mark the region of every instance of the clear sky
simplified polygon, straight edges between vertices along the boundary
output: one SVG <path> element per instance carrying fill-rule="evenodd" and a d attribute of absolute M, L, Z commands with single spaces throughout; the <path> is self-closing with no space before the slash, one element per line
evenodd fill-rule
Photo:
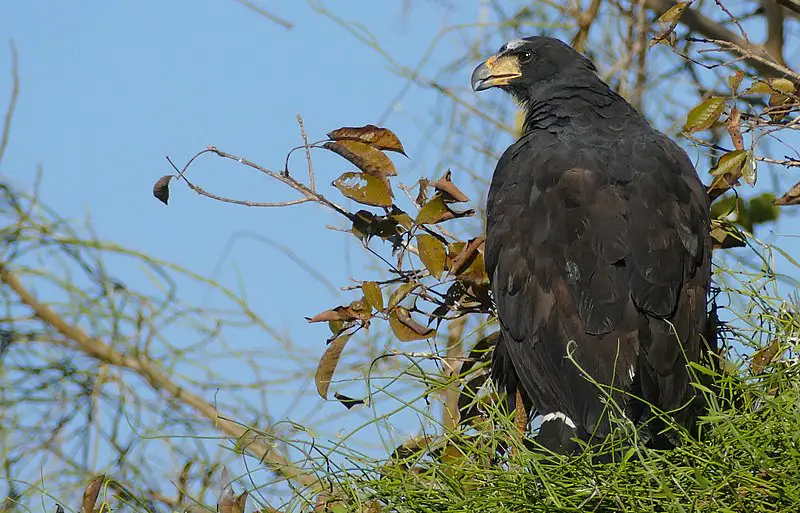
<path fill-rule="evenodd" d="M 89 214 L 99 237 L 183 265 L 200 274 L 212 275 L 235 232 L 253 232 L 285 245 L 339 288 L 369 262 L 348 235 L 324 229 L 326 224 L 342 225 L 339 219 L 315 205 L 266 210 L 227 205 L 199 197 L 183 186 L 172 186 L 169 208 L 152 198 L 152 185 L 159 176 L 172 172 L 163 156 L 170 155 L 179 165 L 209 144 L 275 169 L 282 167 L 286 150 L 301 143 L 295 117 L 303 114 L 309 138 L 319 138 L 332 128 L 376 123 L 406 82 L 388 69 L 385 59 L 303 1 L 263 1 L 257 4 L 294 24 L 289 31 L 233 1 L 164 2 L 159 0 L 56 2 L 30 1 L 4 2 L 0 8 L 0 43 L 13 39 L 18 49 L 21 90 L 10 143 L 0 171 L 26 189 L 32 186 L 37 165 L 43 165 L 42 200 L 66 218 L 80 220 Z M 235 288 L 239 275 L 246 277 L 249 305 L 277 329 L 289 333 L 298 344 L 323 351 L 328 327 L 308 324 L 302 318 L 354 298 L 343 293 L 337 297 L 278 250 L 247 240 L 238 241 L 216 277 Z M 414 67 L 442 25 L 476 21 L 478 1 L 447 9 L 434 2 L 422 2 L 405 12 L 402 2 L 331 2 L 339 16 L 366 24 L 396 61 Z M 386 124 L 401 137 L 412 159 L 395 159 L 399 173 L 410 185 L 418 176 L 439 176 L 445 165 L 429 147 L 422 155 L 426 136 L 421 131 L 437 101 L 436 93 L 413 88 Z M 277 201 L 295 198 L 291 191 L 235 165 L 208 156 L 189 175 L 206 190 L 253 201 Z M 462 52 L 458 36 L 444 39 L 426 68 L 432 75 Z M 315 161 L 320 187 L 350 168 L 342 159 L 320 155 Z M 10 90 L 8 46 L 0 46 L 0 98 L 5 102 Z M 242 342 L 272 350 L 269 340 Z M 292 160 L 298 173 L 303 173 L 303 158 Z M 795 232 L 790 224 L 782 224 L 777 231 Z M 186 294 L 202 294 L 203 290 L 187 290 Z M 280 417 L 283 410 L 276 408 L 271 414 Z"/>

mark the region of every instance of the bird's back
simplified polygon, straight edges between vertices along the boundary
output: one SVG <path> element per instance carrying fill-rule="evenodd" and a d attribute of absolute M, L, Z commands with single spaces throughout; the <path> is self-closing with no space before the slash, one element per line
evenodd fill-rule
<path fill-rule="evenodd" d="M 643 403 L 629 400 L 626 393 L 637 395 L 664 411 L 679 408 L 693 397 L 685 360 L 697 361 L 706 317 L 706 295 L 710 278 L 710 251 L 708 201 L 698 176 L 686 154 L 673 141 L 655 130 L 628 104 L 602 84 L 553 89 L 548 98 L 529 106 L 524 135 L 504 153 L 495 170 L 487 204 L 486 266 L 492 283 L 503 335 L 496 349 L 494 376 L 507 389 L 519 384 L 541 414 L 574 428 L 586 440 L 593 431 L 601 438 L 608 433 L 603 395 L 607 394 L 627 417 L 640 424 L 650 415 Z M 692 423 L 692 408 L 674 416 L 682 424 Z M 613 386 L 615 392 L 598 389 L 598 385 Z"/>

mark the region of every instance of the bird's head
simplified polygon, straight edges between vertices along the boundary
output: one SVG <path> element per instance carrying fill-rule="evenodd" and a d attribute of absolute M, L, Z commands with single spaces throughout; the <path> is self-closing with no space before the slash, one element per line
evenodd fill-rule
<path fill-rule="evenodd" d="M 590 60 L 566 44 L 555 38 L 540 36 L 533 36 L 522 39 L 512 40 L 502 46 L 499 51 L 475 69 L 471 77 L 471 84 L 474 91 L 480 91 L 495 87 L 505 90 L 520 100 L 526 100 L 538 85 L 561 78 L 568 79 L 578 73 L 596 73 L 596 68 Z"/>

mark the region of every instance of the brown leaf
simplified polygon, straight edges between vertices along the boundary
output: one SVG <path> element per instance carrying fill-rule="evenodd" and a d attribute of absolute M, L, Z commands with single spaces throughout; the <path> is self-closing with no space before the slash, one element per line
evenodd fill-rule
<path fill-rule="evenodd" d="M 473 264 L 475 258 L 478 254 L 480 247 L 485 243 L 486 237 L 483 235 L 472 239 L 465 245 L 461 249 L 452 259 L 452 263 L 450 265 L 451 273 L 455 275 L 461 274 L 469 265 Z M 451 247 L 456 248 L 455 244 Z"/>
<path fill-rule="evenodd" d="M 395 307 L 417 287 L 420 284 L 416 282 L 410 282 L 399 286 L 390 296 L 387 309 L 391 310 Z"/>
<path fill-rule="evenodd" d="M 769 107 L 764 111 L 769 114 L 773 122 L 779 121 L 792 111 L 796 105 L 794 97 L 790 95 L 779 93 L 769 95 L 769 101 L 768 99 Z"/>
<path fill-rule="evenodd" d="M 741 231 L 728 221 L 720 219 L 713 219 L 712 224 L 711 236 L 712 238 L 712 249 L 725 249 L 737 247 L 746 247 L 745 237 Z"/>
<path fill-rule="evenodd" d="M 451 171 L 448 169 L 446 173 L 437 181 L 430 184 L 443 195 L 443 199 L 446 203 L 457 202 L 468 202 L 469 198 L 462 192 L 461 192 L 451 180 Z"/>
<path fill-rule="evenodd" d="M 728 120 L 728 131 L 733 144 L 736 150 L 743 150 L 744 146 L 743 137 L 741 133 L 741 113 L 738 108 L 734 106 L 731 110 Z"/>
<path fill-rule="evenodd" d="M 436 335 L 436 330 L 421 325 L 412 319 L 408 310 L 398 305 L 392 312 L 390 316 L 390 326 L 397 339 L 403 342 L 426 339 Z"/>
<path fill-rule="evenodd" d="M 483 255 L 480 248 L 485 241 L 485 236 L 479 236 L 466 243 L 459 241 L 450 244 L 448 248 L 448 254 L 450 274 L 457 276 L 462 280 L 469 283 L 478 284 L 488 283 L 488 278 L 485 271 L 485 265 Z"/>
<path fill-rule="evenodd" d="M 736 70 L 738 71 L 733 75 L 728 78 L 728 84 L 732 94 L 735 95 L 737 94 L 742 81 L 745 75 L 744 71 L 740 70 Z"/>
<path fill-rule="evenodd" d="M 365 298 L 372 307 L 377 311 L 383 311 L 383 299 L 382 292 L 379 285 L 373 281 L 363 282 L 361 288 Z"/>
<path fill-rule="evenodd" d="M 413 225 L 410 217 L 394 205 L 392 205 L 392 211 L 389 215 L 385 216 L 376 215 L 366 210 L 359 210 L 353 218 L 353 226 L 351 231 L 358 238 L 364 240 L 368 240 L 374 236 L 390 241 L 395 247 L 399 247 L 402 243 L 402 234 Z M 404 226 L 406 222 L 409 226 Z"/>
<path fill-rule="evenodd" d="M 243 491 L 234 501 L 231 513 L 244 513 L 248 496 L 249 495 L 247 491 Z"/>
<path fill-rule="evenodd" d="M 439 279 L 445 270 L 446 254 L 446 250 L 444 244 L 437 238 L 428 234 L 421 234 L 416 237 L 419 254 L 419 258 L 434 278 Z"/>
<path fill-rule="evenodd" d="M 354 407 L 360 405 L 365 404 L 365 401 L 362 399 L 355 399 L 339 393 L 335 391 L 334 396 L 336 400 L 337 400 L 344 406 L 349 410 Z"/>
<path fill-rule="evenodd" d="M 757 375 L 762 373 L 766 366 L 770 364 L 779 352 L 780 348 L 780 340 L 775 337 L 769 345 L 759 350 L 753 355 L 750 368 L 753 375 Z"/>
<path fill-rule="evenodd" d="M 98 496 L 105 479 L 105 475 L 103 474 L 94 478 L 84 489 L 81 509 L 83 513 L 93 513 L 94 511 Z"/>
<path fill-rule="evenodd" d="M 695 107 L 688 113 L 686 123 L 683 128 L 684 131 L 693 132 L 705 130 L 709 128 L 714 124 L 724 111 L 726 98 L 718 96 L 713 96 L 708 98 Z"/>
<path fill-rule="evenodd" d="M 338 154 L 355 165 L 360 169 L 365 172 L 381 178 L 388 176 L 396 176 L 396 170 L 394 165 L 386 154 L 364 143 L 353 140 L 340 140 L 342 141 L 329 142 L 325 143 L 323 147 Z"/>
<path fill-rule="evenodd" d="M 792 188 L 779 198 L 775 200 L 775 205 L 781 206 L 792 205 L 796 205 L 800 204 L 800 181 L 792 187 Z"/>
<path fill-rule="evenodd" d="M 332 321 L 344 321 L 367 320 L 371 317 L 370 312 L 369 305 L 364 303 L 363 299 L 353 302 L 348 306 L 338 306 L 333 309 L 322 312 L 312 317 L 304 317 L 310 323 Z"/>
<path fill-rule="evenodd" d="M 154 197 L 166 205 L 168 204 L 169 196 L 169 184 L 171 180 L 175 176 L 171 175 L 165 175 L 158 179 L 153 188 L 153 193 Z"/>
<path fill-rule="evenodd" d="M 423 205 L 418 213 L 416 221 L 417 224 L 434 224 L 456 218 L 466 217 L 472 215 L 476 212 L 471 209 L 461 212 L 456 212 L 450 209 L 441 193 L 437 193 L 432 199 Z"/>
<path fill-rule="evenodd" d="M 338 337 L 329 344 L 319 362 L 315 375 L 315 382 L 318 393 L 322 398 L 327 400 L 327 395 L 331 380 L 344 348 L 352 334 L 346 334 Z"/>
<path fill-rule="evenodd" d="M 355 201 L 366 205 L 387 207 L 392 204 L 393 195 L 390 189 L 384 181 L 379 178 L 367 173 L 348 172 L 343 174 L 331 184 L 341 191 L 343 195 Z"/>
<path fill-rule="evenodd" d="M 369 124 L 362 127 L 343 127 L 332 131 L 327 134 L 330 139 L 335 141 L 348 140 L 355 140 L 369 145 L 379 150 L 392 151 L 406 155 L 403 147 L 399 139 L 391 130 Z"/>

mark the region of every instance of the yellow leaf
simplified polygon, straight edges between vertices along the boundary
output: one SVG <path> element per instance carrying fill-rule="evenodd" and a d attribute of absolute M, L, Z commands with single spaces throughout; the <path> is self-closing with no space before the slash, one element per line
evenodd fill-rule
<path fill-rule="evenodd" d="M 323 147 L 340 155 L 355 165 L 361 170 L 377 177 L 396 176 L 395 166 L 386 154 L 364 143 L 353 140 L 340 140 L 342 141 L 326 142 Z"/>
<path fill-rule="evenodd" d="M 759 80 L 753 83 L 743 94 L 769 94 L 780 93 L 791 94 L 795 92 L 795 85 L 790 80 L 783 78 L 773 78 L 775 79 Z"/>
<path fill-rule="evenodd" d="M 671 8 L 666 11 L 658 18 L 657 22 L 668 23 L 672 23 L 678 21 L 683 14 L 689 6 L 691 2 L 685 1 L 675 3 Z"/>
<path fill-rule="evenodd" d="M 463 212 L 456 212 L 450 209 L 441 193 L 437 193 L 433 198 L 421 207 L 416 220 L 417 224 L 434 224 L 451 219 L 470 216 L 474 214 L 474 210 L 470 209 Z"/>
<path fill-rule="evenodd" d="M 377 311 L 383 310 L 383 299 L 382 292 L 379 285 L 375 282 L 369 281 L 363 283 L 361 287 L 364 296 L 371 306 Z"/>
<path fill-rule="evenodd" d="M 401 302 L 411 292 L 419 285 L 417 282 L 413 282 L 409 283 L 406 283 L 398 287 L 390 296 L 387 309 L 391 310 Z"/>
<path fill-rule="evenodd" d="M 726 174 L 732 175 L 734 178 L 738 178 L 741 174 L 742 166 L 747 158 L 748 152 L 744 150 L 734 150 L 723 155 L 716 164 L 710 171 L 711 175 L 716 176 Z"/>
<path fill-rule="evenodd" d="M 435 278 L 439 279 L 445 270 L 446 252 L 445 247 L 441 241 L 432 235 L 426 234 L 421 234 L 417 236 L 417 243 L 420 259 L 428 270 Z"/>
<path fill-rule="evenodd" d="M 343 174 L 333 182 L 334 186 L 341 191 L 343 195 L 360 203 L 373 206 L 384 206 L 389 207 L 392 203 L 392 193 L 388 186 L 379 178 L 366 173 L 348 172 Z"/>

